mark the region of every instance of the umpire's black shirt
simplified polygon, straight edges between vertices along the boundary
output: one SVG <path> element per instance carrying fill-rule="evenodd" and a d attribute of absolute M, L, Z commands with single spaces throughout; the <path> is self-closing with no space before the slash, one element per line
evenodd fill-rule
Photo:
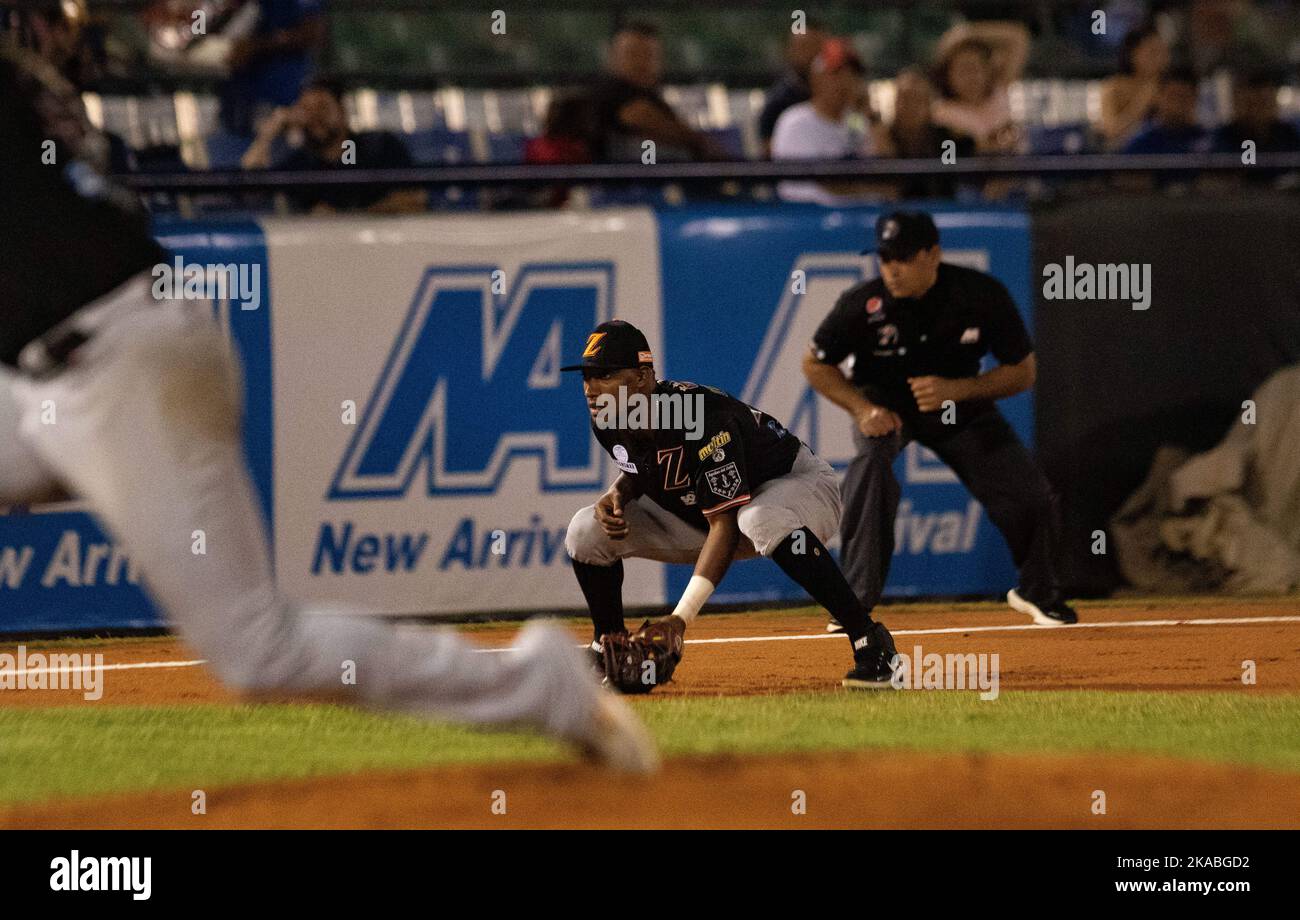
<path fill-rule="evenodd" d="M 981 358 L 990 351 L 1001 364 L 1019 364 L 1034 348 L 1013 299 L 999 280 L 976 270 L 941 262 L 935 284 L 921 298 L 893 298 L 880 277 L 859 284 L 845 291 L 815 333 L 811 346 L 818 361 L 836 365 L 853 354 L 852 381 L 871 402 L 893 410 L 919 435 L 933 427 L 941 413 L 920 413 L 907 378 L 926 376 L 965 378 L 978 376 Z M 994 407 L 991 400 L 963 402 L 957 414 L 957 426 Z"/>
<path fill-rule="evenodd" d="M 64 162 L 42 163 L 43 144 L 55 134 L 45 123 L 33 97 L 42 89 L 15 59 L 0 54 L 0 363 L 15 365 L 21 348 L 90 302 L 116 288 L 132 276 L 165 259 L 165 254 L 150 237 L 144 217 L 125 213 L 108 200 L 82 197 L 64 177 Z"/>

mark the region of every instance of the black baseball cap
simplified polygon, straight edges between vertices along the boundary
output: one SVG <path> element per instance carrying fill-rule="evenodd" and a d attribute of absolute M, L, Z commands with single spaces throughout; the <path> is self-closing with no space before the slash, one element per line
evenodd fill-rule
<path fill-rule="evenodd" d="M 874 244 L 863 250 L 862 255 L 875 253 L 888 259 L 908 260 L 918 252 L 939 244 L 939 232 L 930 214 L 920 211 L 896 211 L 881 216 L 877 221 Z"/>
<path fill-rule="evenodd" d="M 581 363 L 562 367 L 561 371 L 604 370 L 618 370 L 653 365 L 653 356 L 644 334 L 630 323 L 620 320 L 612 320 L 600 324 L 589 335 L 583 350 Z"/>

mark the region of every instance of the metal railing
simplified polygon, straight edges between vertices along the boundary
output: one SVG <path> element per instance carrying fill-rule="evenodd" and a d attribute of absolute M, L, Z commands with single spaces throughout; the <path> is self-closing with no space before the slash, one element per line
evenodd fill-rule
<path fill-rule="evenodd" d="M 970 179 L 1001 177 L 1080 177 L 1127 173 L 1189 175 L 1198 173 L 1272 175 L 1300 170 L 1300 153 L 1259 154 L 1256 165 L 1244 166 L 1239 153 L 1148 155 L 1094 154 L 967 157 L 953 164 L 943 164 L 932 158 L 812 162 L 808 161 L 675 163 L 647 165 L 636 163 L 564 165 L 455 165 L 376 170 L 358 168 L 315 171 L 222 171 L 120 175 L 113 178 L 139 191 L 179 191 L 281 190 L 289 188 L 339 186 L 546 185 L 556 183 L 636 184 L 750 182 L 789 180 L 889 180 L 910 177 L 946 177 Z"/>

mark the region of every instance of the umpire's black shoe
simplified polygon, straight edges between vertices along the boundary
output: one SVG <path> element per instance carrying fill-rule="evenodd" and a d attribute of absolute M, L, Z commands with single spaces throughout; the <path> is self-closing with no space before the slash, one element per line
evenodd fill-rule
<path fill-rule="evenodd" d="M 869 689 L 891 689 L 897 655 L 892 637 L 883 624 L 873 622 L 867 637 L 867 645 L 854 650 L 855 667 L 847 674 L 842 682 L 843 687 L 856 690 Z"/>
<path fill-rule="evenodd" d="M 1040 606 L 1024 598 L 1015 588 L 1007 593 L 1007 602 L 1016 611 L 1030 616 L 1036 624 L 1051 626 L 1076 624 L 1078 620 L 1077 614 L 1065 601 L 1059 600 L 1049 605 Z"/>

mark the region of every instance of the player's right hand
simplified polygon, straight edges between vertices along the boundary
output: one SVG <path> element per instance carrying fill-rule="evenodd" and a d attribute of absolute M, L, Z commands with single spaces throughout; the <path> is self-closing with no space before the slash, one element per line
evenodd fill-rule
<path fill-rule="evenodd" d="M 894 412 L 883 407 L 869 404 L 857 413 L 855 420 L 859 431 L 866 437 L 879 437 L 888 435 L 902 429 L 902 422 L 899 416 Z"/>
<path fill-rule="evenodd" d="M 612 490 L 603 494 L 597 501 L 595 505 L 595 516 L 605 534 L 612 539 L 619 540 L 626 537 L 629 529 L 627 521 L 624 516 L 623 497 L 619 492 Z"/>

